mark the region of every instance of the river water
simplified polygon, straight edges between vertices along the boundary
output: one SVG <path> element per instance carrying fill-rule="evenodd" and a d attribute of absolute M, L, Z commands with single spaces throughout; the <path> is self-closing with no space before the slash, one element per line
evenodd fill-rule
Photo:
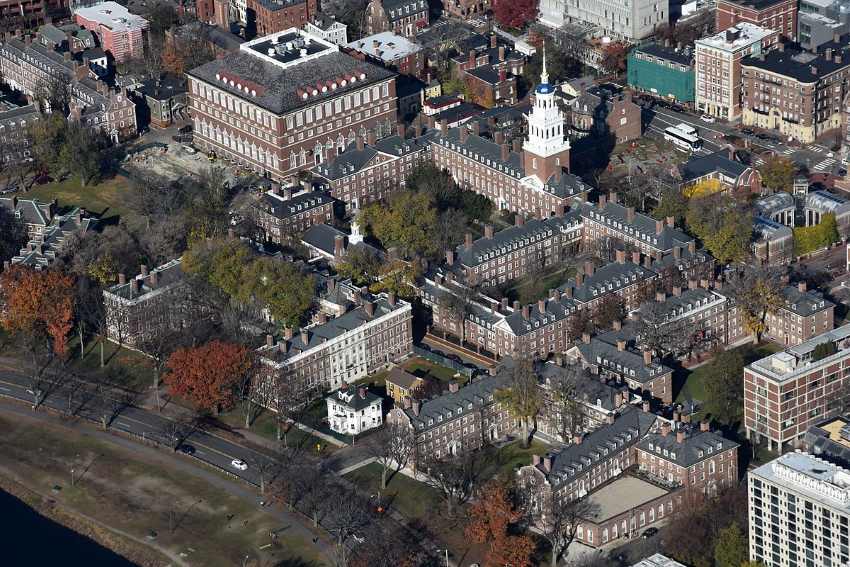
<path fill-rule="evenodd" d="M 134 563 L 130 562 L 94 541 L 40 515 L 24 503 L 11 495 L 0 490 L 0 540 L 3 544 L 0 552 L 2 556 L 1 563 L 10 567 L 32 566 L 136 567 Z"/>

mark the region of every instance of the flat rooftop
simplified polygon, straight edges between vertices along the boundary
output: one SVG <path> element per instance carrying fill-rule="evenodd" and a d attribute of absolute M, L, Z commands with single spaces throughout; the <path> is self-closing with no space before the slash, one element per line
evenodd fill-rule
<path fill-rule="evenodd" d="M 812 338 L 798 345 L 786 349 L 763 358 L 750 364 L 747 368 L 761 376 L 780 382 L 786 381 L 808 373 L 821 367 L 833 364 L 838 360 L 847 357 L 850 352 L 850 323 Z M 816 361 L 812 360 L 814 350 L 819 345 L 828 342 L 834 343 L 837 349 L 836 353 Z"/>
<path fill-rule="evenodd" d="M 142 17 L 132 13 L 124 6 L 115 2 L 109 1 L 87 7 L 83 7 L 76 9 L 75 13 L 88 20 L 97 22 L 97 23 L 115 31 L 125 31 L 133 29 L 144 29 L 148 27 L 148 22 Z"/>
<path fill-rule="evenodd" d="M 835 418 L 829 422 L 818 426 L 821 429 L 827 432 L 830 440 L 850 449 L 850 441 L 843 438 L 840 434 L 840 430 L 847 424 L 846 420 L 839 418 Z"/>
<path fill-rule="evenodd" d="M 406 38 L 388 31 L 372 35 L 349 43 L 347 47 L 376 58 L 386 62 L 390 62 L 402 57 L 408 56 L 423 49 L 417 44 L 412 42 Z"/>
<path fill-rule="evenodd" d="M 750 475 L 781 486 L 806 498 L 834 509 L 839 509 L 844 513 L 850 513 L 850 471 L 839 466 L 807 453 L 798 451 L 785 454 L 751 471 Z"/>
<path fill-rule="evenodd" d="M 760 41 L 777 32 L 746 22 L 741 22 L 712 36 L 706 37 L 695 41 L 695 45 L 708 47 L 725 51 L 734 52 Z"/>
<path fill-rule="evenodd" d="M 590 501 L 599 508 L 593 516 L 587 519 L 596 523 L 601 523 L 630 510 L 667 494 L 667 490 L 633 476 L 623 476 L 590 495 Z"/>
<path fill-rule="evenodd" d="M 324 54 L 336 51 L 336 47 L 320 38 L 293 28 L 284 31 L 261 37 L 245 43 L 240 46 L 241 50 L 253 53 L 260 56 L 264 59 L 285 68 L 291 65 L 303 62 Z"/>

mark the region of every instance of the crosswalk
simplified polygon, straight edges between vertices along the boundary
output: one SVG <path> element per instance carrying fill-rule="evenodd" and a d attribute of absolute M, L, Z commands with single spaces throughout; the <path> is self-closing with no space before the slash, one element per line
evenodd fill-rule
<path fill-rule="evenodd" d="M 755 156 L 752 158 L 752 162 L 755 166 L 759 167 L 763 166 L 765 162 L 764 159 L 759 156 Z"/>
<path fill-rule="evenodd" d="M 798 151 L 794 148 L 790 147 L 784 147 L 779 153 L 787 156 L 792 154 Z"/>
<path fill-rule="evenodd" d="M 815 165 L 813 169 L 819 172 L 827 172 L 832 170 L 834 166 L 838 163 L 836 159 L 830 158 L 826 158 Z"/>

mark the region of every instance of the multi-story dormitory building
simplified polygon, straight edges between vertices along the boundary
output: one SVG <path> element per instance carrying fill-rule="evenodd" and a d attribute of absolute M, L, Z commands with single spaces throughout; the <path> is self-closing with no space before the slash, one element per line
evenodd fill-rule
<path fill-rule="evenodd" d="M 456 78 L 464 82 L 472 94 L 470 101 L 490 109 L 498 104 L 512 105 L 517 103 L 517 77 L 522 74 L 525 58 L 522 53 L 498 44 L 498 36 L 491 33 L 488 44 L 473 46 L 471 41 L 466 42 L 470 48 L 451 59 L 452 70 Z"/>
<path fill-rule="evenodd" d="M 201 310 L 189 300 L 189 290 L 182 270 L 181 259 L 177 258 L 150 271 L 146 265 L 141 266 L 140 274 L 127 280 L 125 274 L 120 274 L 118 283 L 103 290 L 107 339 L 134 348 L 145 349 L 145 343 L 160 336 L 167 331 L 175 331 L 191 325 L 201 314 Z"/>
<path fill-rule="evenodd" d="M 774 312 L 768 313 L 765 320 L 766 326 L 764 335 L 780 344 L 787 346 L 793 346 L 798 345 L 834 328 L 834 314 L 835 304 L 824 298 L 820 292 L 814 291 L 808 291 L 805 282 L 800 282 L 795 286 L 785 286 L 782 291 L 783 304 Z"/>
<path fill-rule="evenodd" d="M 414 466 L 427 465 L 427 461 L 478 449 L 485 445 L 503 438 L 515 429 L 516 421 L 505 404 L 496 399 L 497 390 L 507 388 L 510 383 L 508 374 L 503 371 L 494 376 L 488 376 L 474 381 L 462 387 L 452 382 L 447 393 L 427 400 L 419 400 L 407 398 L 387 414 L 386 422 L 406 425 L 412 430 L 415 447 Z"/>
<path fill-rule="evenodd" d="M 471 233 L 466 233 L 465 242 L 453 251 L 447 251 L 447 269 L 457 272 L 460 280 L 486 287 L 496 286 L 560 263 L 576 253 L 582 240 L 582 223 L 578 213 L 571 211 L 560 215 L 526 221 L 521 213 L 515 216 L 515 226 L 496 232 L 490 224 L 485 225 L 483 237 L 473 241 Z"/>
<path fill-rule="evenodd" d="M 300 187 L 285 187 L 281 188 L 273 188 L 264 194 L 258 201 L 253 204 L 252 213 L 258 229 L 262 234 L 263 239 L 267 241 L 282 244 L 286 238 L 302 232 L 316 224 L 330 223 L 334 215 L 334 200 L 329 193 L 322 191 L 300 191 Z"/>
<path fill-rule="evenodd" d="M 266 345 L 257 351 L 267 371 L 267 380 L 292 380 L 305 391 L 318 392 L 337 389 L 344 383 L 352 383 L 367 376 L 399 357 L 408 354 L 412 348 L 412 315 L 410 303 L 396 298 L 394 293 L 376 295 L 360 292 L 344 313 L 328 318 L 326 313 L 320 314 L 316 323 L 303 328 L 296 334 L 288 327 L 276 342 L 270 335 Z"/>
<path fill-rule="evenodd" d="M 635 536 L 648 526 L 664 520 L 689 503 L 691 494 L 711 494 L 738 481 L 737 452 L 738 445 L 709 430 L 708 423 L 702 423 L 698 429 L 688 424 L 663 420 L 648 412 L 645 405 L 643 410 L 630 406 L 617 416 L 611 416 L 606 424 L 588 435 L 577 435 L 572 444 L 559 451 L 534 457 L 531 464 L 521 467 L 517 474 L 519 485 L 530 491 L 530 509 L 537 522 L 544 521 L 550 500 L 567 501 L 587 497 L 594 507 L 588 517 L 582 518 L 575 539 L 591 547 L 599 547 L 619 539 Z"/>
<path fill-rule="evenodd" d="M 125 93 L 111 90 L 104 82 L 92 79 L 93 73 L 88 51 L 75 51 L 47 42 L 57 48 L 65 51 L 54 50 L 28 35 L 22 38 L 14 37 L 0 44 L 0 70 L 3 82 L 11 88 L 33 98 L 41 87 L 53 81 L 60 81 L 69 85 L 71 117 L 91 128 L 100 130 L 116 142 L 127 139 L 137 133 L 136 109 L 134 104 Z"/>
<path fill-rule="evenodd" d="M 339 156 L 331 155 L 329 159 L 312 170 L 316 178 L 334 198 L 345 203 L 347 212 L 353 212 L 371 203 L 388 197 L 393 191 L 404 187 L 406 178 L 418 164 L 430 157 L 430 140 L 435 134 L 434 130 L 423 133 L 421 125 L 416 124 L 412 137 L 408 137 L 404 125 L 399 124 L 396 135 L 377 140 L 377 135 L 373 130 L 369 130 L 365 139 L 360 136 Z"/>
<path fill-rule="evenodd" d="M 239 162 L 256 171 L 280 181 L 293 174 L 324 162 L 331 154 L 340 153 L 360 135 L 365 138 L 367 130 L 375 130 L 378 139 L 392 134 L 396 127 L 396 94 L 394 73 L 372 64 L 358 60 L 340 52 L 338 45 L 296 29 L 290 29 L 241 44 L 238 51 L 189 71 L 189 97 L 194 123 L 194 142 L 208 151 Z"/>

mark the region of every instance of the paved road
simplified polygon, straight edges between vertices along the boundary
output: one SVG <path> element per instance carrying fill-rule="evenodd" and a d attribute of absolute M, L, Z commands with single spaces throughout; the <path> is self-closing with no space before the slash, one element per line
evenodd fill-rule
<path fill-rule="evenodd" d="M 260 469 L 271 466 L 273 459 L 263 453 L 231 442 L 214 434 L 199 429 L 191 430 L 183 426 L 174 426 L 177 422 L 149 411 L 131 406 L 122 408 L 116 400 L 79 387 L 71 396 L 70 411 L 79 417 L 100 423 L 104 415 L 112 417 L 108 428 L 129 434 L 142 440 L 170 447 L 174 447 L 173 435 L 176 429 L 185 442 L 195 448 L 194 458 L 227 472 L 255 486 L 260 484 Z M 0 373 L 0 396 L 17 399 L 32 404 L 35 399 L 27 377 L 7 371 Z M 57 387 L 53 384 L 44 388 L 48 393 L 41 401 L 39 407 L 46 407 L 62 413 L 69 413 L 69 387 Z M 231 464 L 234 459 L 240 459 L 248 464 L 248 470 L 238 470 Z"/>
<path fill-rule="evenodd" d="M 721 138 L 727 134 L 733 134 L 737 137 L 747 139 L 751 146 L 765 150 L 771 150 L 777 154 L 788 157 L 800 165 L 805 165 L 811 172 L 830 173 L 836 173 L 841 166 L 838 154 L 829 158 L 830 150 L 826 147 L 816 144 L 810 144 L 799 147 L 771 140 L 762 140 L 752 135 L 744 135 L 740 129 L 731 124 L 723 122 L 706 123 L 702 121 L 698 115 L 689 113 L 675 111 L 667 108 L 655 107 L 653 110 L 644 110 L 649 132 L 662 133 L 665 128 L 681 123 L 685 123 L 695 127 L 704 141 L 704 148 L 701 153 L 716 151 L 726 144 Z M 753 165 L 760 165 L 758 158 Z"/>

